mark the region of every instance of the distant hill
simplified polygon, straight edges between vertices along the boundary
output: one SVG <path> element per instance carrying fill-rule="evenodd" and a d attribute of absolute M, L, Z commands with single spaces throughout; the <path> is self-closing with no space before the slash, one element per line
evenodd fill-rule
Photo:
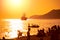
<path fill-rule="evenodd" d="M 34 15 L 29 18 L 33 19 L 60 19 L 60 9 L 54 10 L 56 9 L 52 10 L 44 15 Z"/>

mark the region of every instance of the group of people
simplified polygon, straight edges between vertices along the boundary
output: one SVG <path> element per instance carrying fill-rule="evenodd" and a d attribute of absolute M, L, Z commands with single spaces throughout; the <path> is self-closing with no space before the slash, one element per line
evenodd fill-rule
<path fill-rule="evenodd" d="M 44 30 L 45 31 L 44 29 L 40 30 L 38 30 L 37 37 L 41 38 L 39 39 L 42 40 L 43 40 L 44 37 L 49 36 L 50 36 L 50 40 L 60 40 L 59 38 L 60 34 L 60 26 L 58 25 L 59 26 L 55 25 L 50 28 L 48 28 L 48 30 L 45 34 Z"/>
<path fill-rule="evenodd" d="M 50 40 L 60 40 L 59 38 L 60 36 L 60 26 L 58 25 L 59 26 L 55 25 L 50 28 L 48 28 L 48 30 L 45 34 L 44 30 L 45 31 L 44 29 L 40 30 L 38 30 L 37 37 L 41 38 L 40 39 L 40 40 L 44 40 L 44 37 L 50 37 Z M 19 30 L 18 33 L 18 39 L 22 34 Z M 5 40 L 4 36 L 3 39 Z"/>

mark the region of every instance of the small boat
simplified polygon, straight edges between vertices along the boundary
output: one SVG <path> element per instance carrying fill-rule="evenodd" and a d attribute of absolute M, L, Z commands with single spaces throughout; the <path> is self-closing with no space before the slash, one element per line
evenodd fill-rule
<path fill-rule="evenodd" d="M 39 28 L 39 25 L 36 25 L 34 24 L 29 27 L 33 28 Z"/>
<path fill-rule="evenodd" d="M 23 14 L 23 17 L 22 15 L 21 20 L 27 20 L 27 18 L 25 14 Z"/>

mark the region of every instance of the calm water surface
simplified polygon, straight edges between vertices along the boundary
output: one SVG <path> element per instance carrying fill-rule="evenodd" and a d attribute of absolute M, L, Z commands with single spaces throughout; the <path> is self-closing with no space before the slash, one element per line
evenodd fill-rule
<path fill-rule="evenodd" d="M 37 33 L 38 28 L 39 29 L 43 29 L 44 27 L 45 31 L 45 33 L 48 29 L 49 28 L 50 28 L 54 25 L 60 25 L 60 19 L 30 19 L 23 21 L 19 19 L 4 19 L 0 20 L 0 37 L 1 39 L 4 35 L 5 38 L 13 38 L 17 37 L 17 33 L 18 35 L 17 30 L 19 30 L 23 33 L 22 36 L 26 36 L 27 34 L 26 35 L 27 32 L 28 24 L 29 22 L 31 26 L 33 24 L 37 24 L 41 27 L 37 28 L 31 28 L 30 34 L 32 35 L 36 35 Z"/>

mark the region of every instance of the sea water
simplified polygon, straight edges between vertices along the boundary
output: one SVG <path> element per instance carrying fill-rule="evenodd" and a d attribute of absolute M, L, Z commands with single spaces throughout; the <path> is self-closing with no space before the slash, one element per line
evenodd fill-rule
<path fill-rule="evenodd" d="M 26 36 L 27 34 L 28 28 L 28 24 L 33 25 L 39 25 L 39 28 L 31 28 L 30 33 L 30 35 L 36 35 L 37 34 L 37 30 L 40 30 L 44 28 L 46 33 L 47 30 L 48 32 L 48 28 L 50 28 L 54 25 L 60 25 L 60 19 L 29 19 L 25 20 L 15 19 L 1 19 L 0 22 L 0 39 L 3 37 L 5 37 L 9 39 L 10 38 L 16 38 L 17 36 L 17 30 L 19 30 L 23 33 L 22 36 Z"/>

